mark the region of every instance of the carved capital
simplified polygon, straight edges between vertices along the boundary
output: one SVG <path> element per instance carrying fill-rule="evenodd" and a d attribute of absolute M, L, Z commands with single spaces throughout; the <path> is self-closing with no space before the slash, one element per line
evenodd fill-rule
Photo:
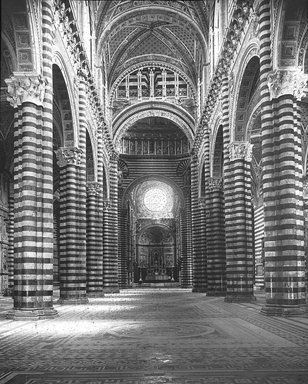
<path fill-rule="evenodd" d="M 306 178 L 308 177 L 304 178 L 303 183 L 303 188 L 305 198 L 307 195 L 308 197 L 308 178 Z"/>
<path fill-rule="evenodd" d="M 60 167 L 63 167 L 67 165 L 74 165 L 79 166 L 81 163 L 81 158 L 83 151 L 80 149 L 76 147 L 72 147 L 68 148 L 60 148 L 56 153 L 58 161 L 59 162 L 57 162 Z"/>
<path fill-rule="evenodd" d="M 230 144 L 229 143 L 228 149 L 229 147 L 229 156 L 231 161 L 241 159 L 250 162 L 252 158 L 252 149 L 253 145 L 248 142 L 234 142 Z"/>
<path fill-rule="evenodd" d="M 85 64 L 84 66 L 80 66 L 77 71 L 77 74 L 79 82 L 82 81 L 87 82 L 88 78 L 90 73 L 88 68 Z"/>
<path fill-rule="evenodd" d="M 119 158 L 119 154 L 117 152 L 113 151 L 111 152 L 109 157 L 110 161 L 117 162 Z"/>
<path fill-rule="evenodd" d="M 29 102 L 33 103 L 37 105 L 42 105 L 44 97 L 47 80 L 38 74 L 28 73 L 15 73 L 8 79 L 4 79 L 8 87 L 8 95 L 9 95 L 7 99 L 13 107 L 17 107 L 25 102 Z"/>
<path fill-rule="evenodd" d="M 210 191 L 219 190 L 223 190 L 223 179 L 221 178 L 217 178 L 211 177 L 213 178 L 209 178 L 206 183 L 206 189 L 208 189 Z"/>
<path fill-rule="evenodd" d="M 98 196 L 102 193 L 102 189 L 100 183 L 94 182 L 90 182 L 92 183 L 88 183 L 86 187 L 87 187 L 87 192 L 88 196 Z"/>
<path fill-rule="evenodd" d="M 104 198 L 103 201 L 103 207 L 106 211 L 107 210 L 110 208 L 111 204 L 110 199 Z"/>
<path fill-rule="evenodd" d="M 303 72 L 301 68 L 291 70 L 275 70 L 270 72 L 268 76 L 268 86 L 270 91 L 270 95 L 271 99 L 277 98 L 283 95 L 289 94 L 294 96 L 296 99 L 300 100 L 304 95 L 304 90 L 307 84 L 308 79 L 308 75 Z"/>
<path fill-rule="evenodd" d="M 199 208 L 205 208 L 206 206 L 206 201 L 205 197 L 200 197 L 199 196 L 198 201 Z"/>

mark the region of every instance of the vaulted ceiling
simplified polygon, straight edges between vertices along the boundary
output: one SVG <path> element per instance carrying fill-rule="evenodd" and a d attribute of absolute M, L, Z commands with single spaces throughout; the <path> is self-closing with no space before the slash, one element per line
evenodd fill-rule
<path fill-rule="evenodd" d="M 188 77 L 196 87 L 198 69 L 206 60 L 207 53 L 209 6 L 209 2 L 205 0 L 197 1 L 125 0 L 99 1 L 96 12 L 96 32 L 97 50 L 106 73 L 109 90 L 119 76 L 129 68 L 141 63 L 167 63 Z"/>

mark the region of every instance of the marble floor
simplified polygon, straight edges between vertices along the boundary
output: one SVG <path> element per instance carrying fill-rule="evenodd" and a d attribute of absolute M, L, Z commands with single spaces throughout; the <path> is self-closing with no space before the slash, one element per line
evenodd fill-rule
<path fill-rule="evenodd" d="M 54 305 L 59 314 L 56 319 L 35 321 L 14 321 L 5 319 L 5 315 L 12 306 L 11 299 L 0 297 L 0 383 L 31 384 L 182 384 L 308 384 L 308 317 L 284 318 L 270 318 L 259 313 L 263 299 L 261 294 L 254 304 L 225 303 L 223 298 L 209 297 L 202 293 L 196 293 L 183 289 L 138 289 L 122 290 L 119 294 L 107 294 L 102 299 L 91 299 L 88 305 L 70 306 Z"/>

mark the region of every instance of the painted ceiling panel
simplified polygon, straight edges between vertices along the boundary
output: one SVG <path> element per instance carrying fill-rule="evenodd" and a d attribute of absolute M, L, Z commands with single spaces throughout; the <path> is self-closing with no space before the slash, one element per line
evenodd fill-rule
<path fill-rule="evenodd" d="M 149 33 L 142 41 L 131 50 L 131 53 L 135 56 L 147 55 L 152 54 L 159 54 L 174 57 L 176 56 L 174 52 L 165 44 L 157 37 L 153 34 Z"/>

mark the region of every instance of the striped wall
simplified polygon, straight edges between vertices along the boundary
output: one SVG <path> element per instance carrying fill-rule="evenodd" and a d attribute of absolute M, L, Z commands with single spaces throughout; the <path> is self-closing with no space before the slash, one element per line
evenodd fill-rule
<path fill-rule="evenodd" d="M 123 179 L 122 187 L 124 190 L 128 187 L 130 183 L 136 179 L 146 176 L 162 176 L 168 178 L 172 180 L 181 187 L 183 186 L 183 178 L 181 175 L 177 175 L 177 167 L 179 163 L 180 159 L 174 158 L 145 158 L 121 155 L 120 158 L 127 164 L 129 171 L 129 175 Z"/>

